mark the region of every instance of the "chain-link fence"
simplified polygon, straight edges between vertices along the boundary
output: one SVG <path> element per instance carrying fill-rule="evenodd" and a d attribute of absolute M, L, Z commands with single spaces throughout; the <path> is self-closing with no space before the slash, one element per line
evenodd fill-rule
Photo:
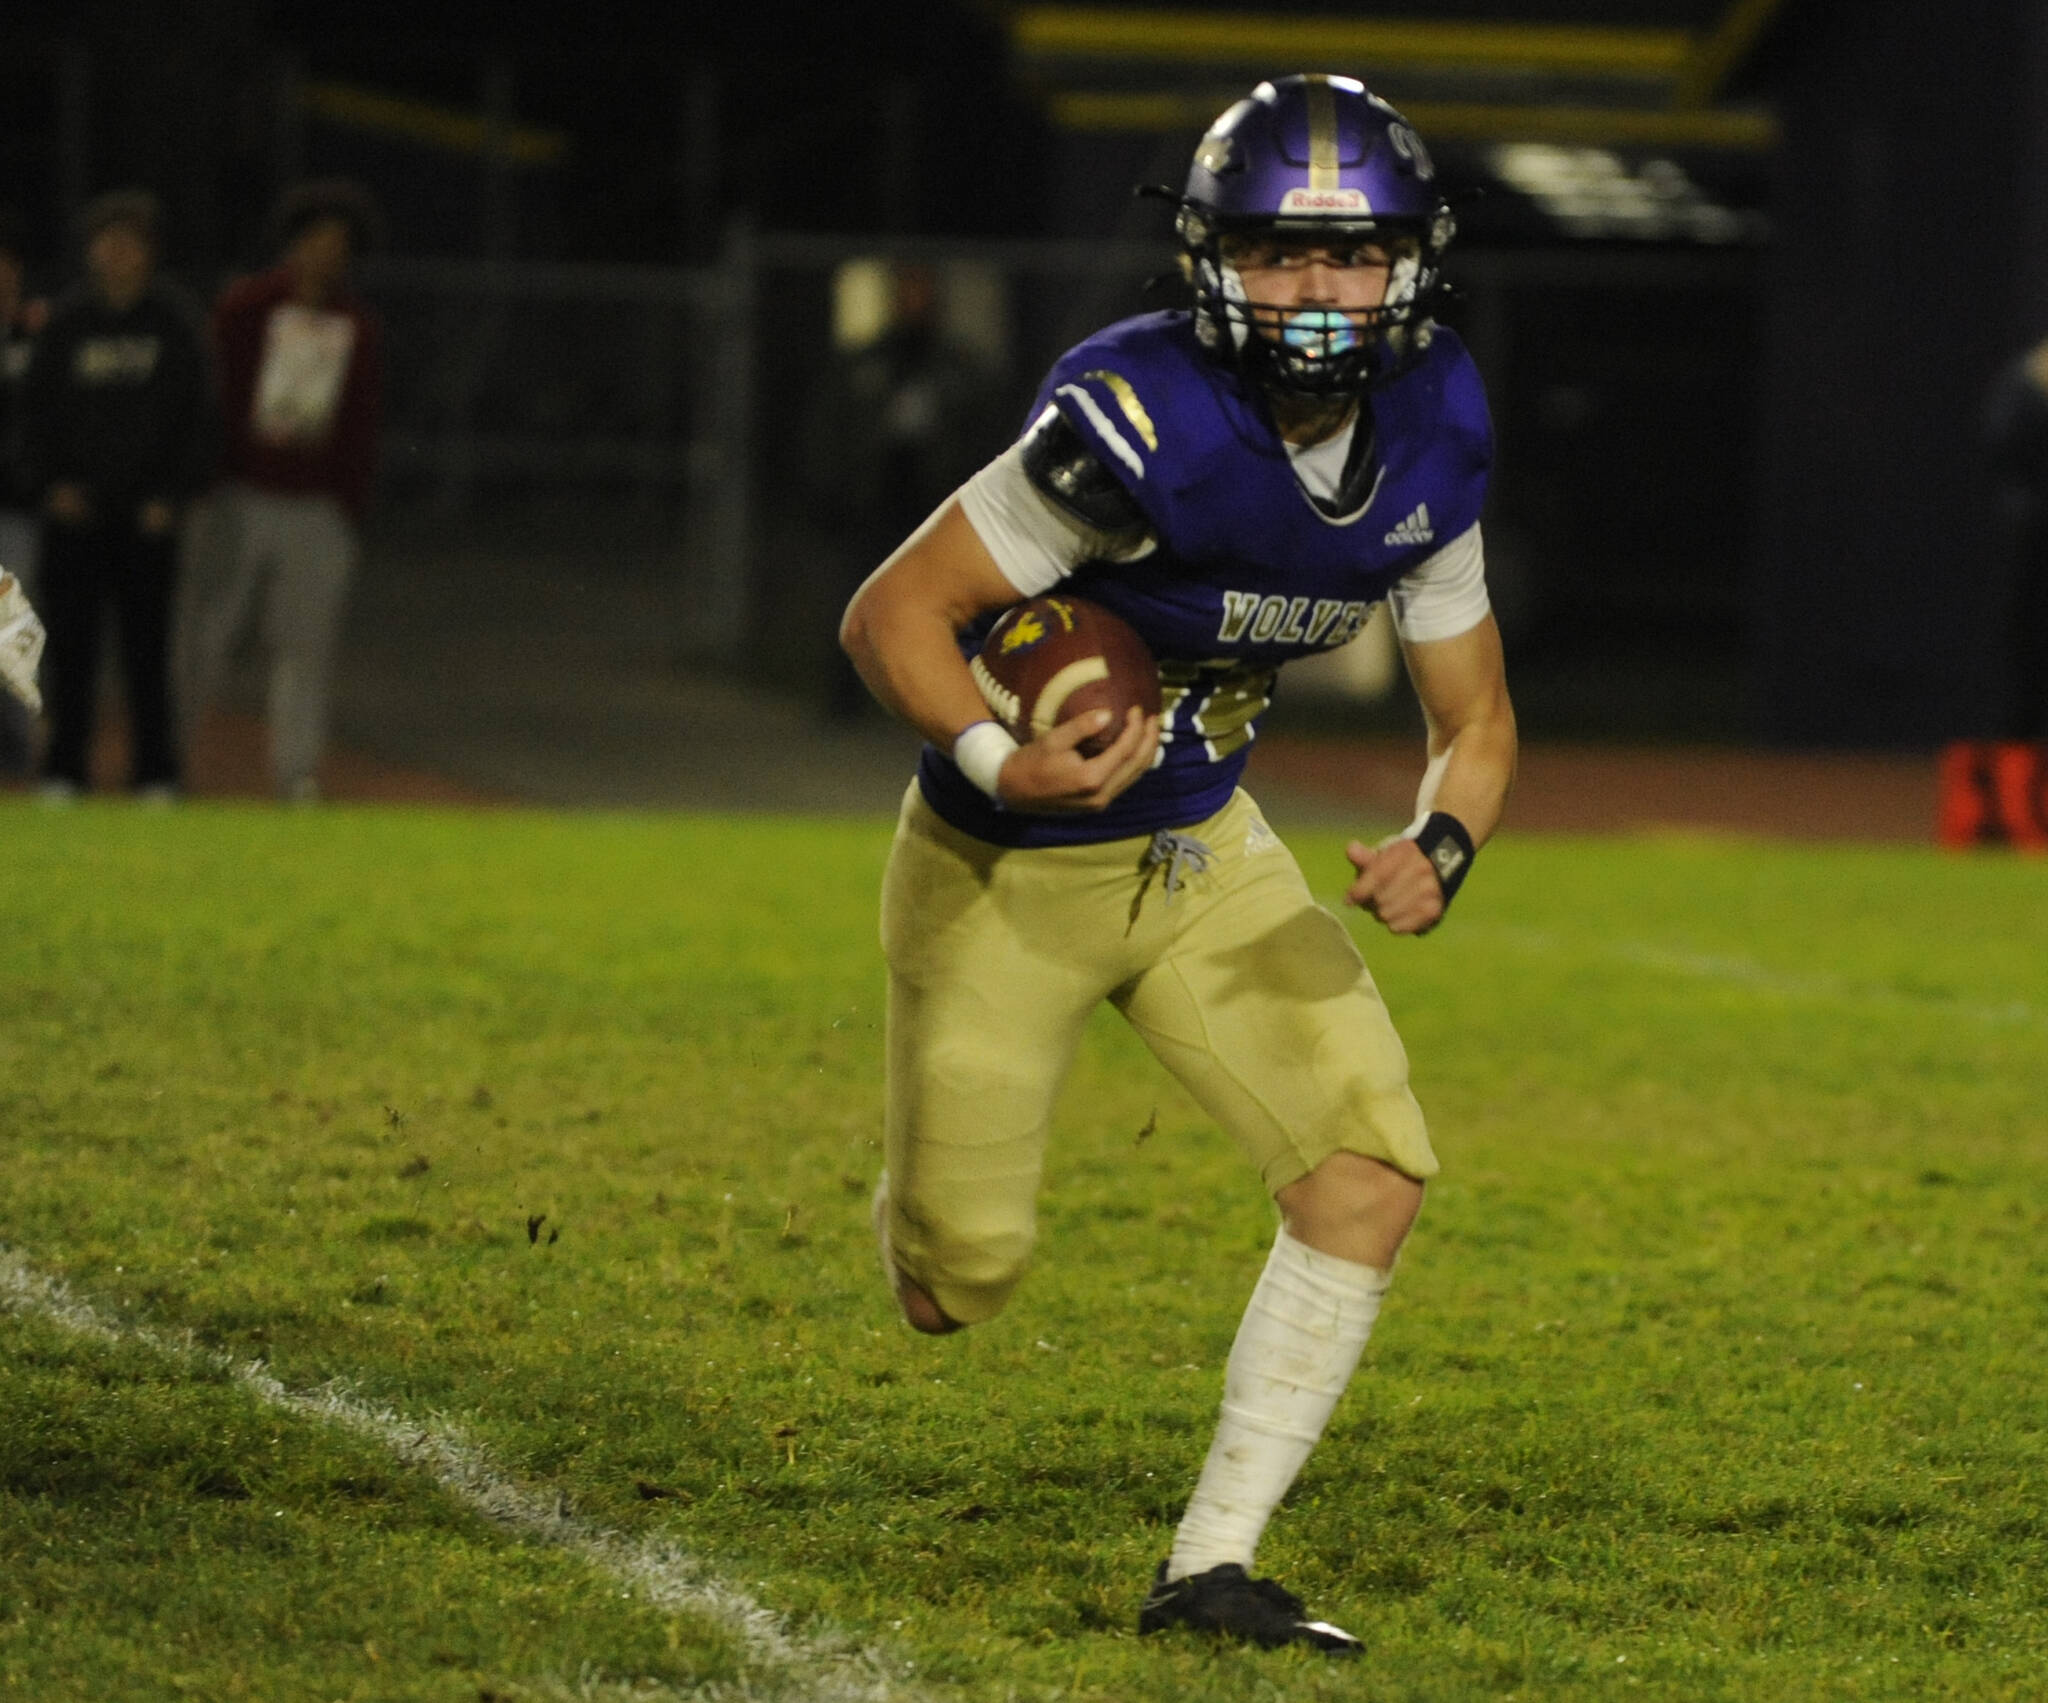
<path fill-rule="evenodd" d="M 387 407 L 380 495 L 384 525 L 402 531 L 452 522 L 474 526 L 491 544 L 638 553 L 653 570 L 690 576 L 693 630 L 675 636 L 681 650 L 737 659 L 744 639 L 748 500 L 743 464 L 749 383 L 743 276 L 732 270 L 597 267 L 384 257 L 365 267 L 364 282 L 386 324 Z"/>
<path fill-rule="evenodd" d="M 887 433 L 885 418 L 853 412 L 821 436 L 818 398 L 840 368 L 890 324 L 890 278 L 927 274 L 936 334 L 970 360 L 984 394 L 966 464 L 1015 435 L 1041 374 L 1062 349 L 1115 317 L 1179 300 L 1167 243 L 991 242 L 759 235 L 740 230 L 714 266 L 692 269 L 608 268 L 384 258 L 365 277 L 389 327 L 390 404 L 383 483 L 385 525 L 458 524 L 493 543 L 624 553 L 685 586 L 686 629 L 673 635 L 677 651 L 806 689 L 837 664 L 832 632 L 846 596 L 904 528 L 892 514 L 879 532 L 830 500 L 818 465 Z M 1739 635 L 1745 611 L 1755 250 L 1593 248 L 1463 253 L 1451 270 L 1464 292 L 1446 311 L 1479 358 L 1493 397 L 1501 456 L 1488 523 L 1497 607 L 1533 648 L 1545 635 L 1611 624 L 1640 633 Z"/>

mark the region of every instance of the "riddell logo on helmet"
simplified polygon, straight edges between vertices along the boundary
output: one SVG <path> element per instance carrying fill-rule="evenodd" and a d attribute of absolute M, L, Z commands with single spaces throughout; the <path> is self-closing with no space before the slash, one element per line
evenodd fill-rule
<path fill-rule="evenodd" d="M 1367 198 L 1361 190 L 1352 188 L 1316 189 L 1294 188 L 1285 193 L 1279 210 L 1282 214 L 1344 212 L 1365 214 L 1371 211 Z"/>

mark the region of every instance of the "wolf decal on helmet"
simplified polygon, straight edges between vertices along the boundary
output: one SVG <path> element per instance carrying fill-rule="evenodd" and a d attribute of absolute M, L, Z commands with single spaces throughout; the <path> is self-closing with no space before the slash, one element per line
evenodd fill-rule
<path fill-rule="evenodd" d="M 1304 73 L 1261 84 L 1217 118 L 1198 146 L 1179 201 L 1176 229 L 1204 348 L 1269 388 L 1312 396 L 1355 393 L 1396 374 L 1428 343 L 1443 254 L 1456 228 L 1424 142 L 1398 112 L 1353 78 Z M 1229 249 L 1247 240 L 1296 241 L 1303 239 L 1382 250 L 1391 266 L 1384 302 L 1364 311 L 1325 309 L 1289 312 L 1251 299 Z"/>

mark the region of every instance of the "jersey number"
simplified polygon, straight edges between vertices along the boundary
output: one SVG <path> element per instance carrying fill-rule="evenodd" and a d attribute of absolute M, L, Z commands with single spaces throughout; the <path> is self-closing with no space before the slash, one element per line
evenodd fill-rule
<path fill-rule="evenodd" d="M 1162 696 L 1162 747 L 1180 736 L 1201 739 L 1212 762 L 1224 759 L 1244 748 L 1253 739 L 1253 723 L 1269 704 L 1277 670 L 1255 668 L 1229 658 L 1204 662 L 1166 661 L 1160 665 Z"/>

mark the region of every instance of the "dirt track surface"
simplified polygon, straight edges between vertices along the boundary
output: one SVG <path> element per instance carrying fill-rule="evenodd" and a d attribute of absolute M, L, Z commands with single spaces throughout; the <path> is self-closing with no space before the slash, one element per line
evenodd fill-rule
<path fill-rule="evenodd" d="M 406 804 L 465 805 L 511 802 L 507 798 L 438 774 L 379 759 L 347 747 L 330 748 L 323 759 L 320 778 L 324 794 L 333 800 Z M 196 797 L 264 798 L 271 792 L 265 757 L 266 731 L 262 720 L 250 714 L 215 712 L 201 725 L 189 758 L 188 790 Z"/>
<path fill-rule="evenodd" d="M 1602 746 L 1540 743 L 1524 746 L 1507 822 L 1514 831 L 1592 833 L 1670 830 L 1725 832 L 1804 838 L 1904 842 L 1931 841 L 1934 819 L 1934 764 L 1928 757 L 1857 754 L 1806 754 L 1709 748 Z M 1262 742 L 1253 761 L 1253 790 L 1273 786 L 1329 804 L 1351 804 L 1367 813 L 1405 817 L 1411 812 L 1422 755 L 1406 741 L 1276 739 Z"/>
<path fill-rule="evenodd" d="M 334 739 L 320 778 L 330 800 L 453 805 L 523 804 L 566 807 L 893 814 L 917 758 L 916 737 L 878 717 L 828 722 L 798 702 L 676 664 L 674 636 L 683 628 L 689 586 L 680 575 L 585 559 L 569 564 L 443 549 L 411 555 L 391 547 L 371 550 L 353 593 L 337 678 Z M 1738 749 L 1550 744 L 1527 744 L 1506 824 L 1514 832 L 1700 831 L 1926 844 L 1932 839 L 1935 770 L 1932 757 L 1800 754 Z M 1420 737 L 1329 738 L 1273 733 L 1256 744 L 1247 783 L 1277 823 L 1383 833 L 1408 821 L 1423 760 Z M 190 755 L 190 791 L 197 797 L 268 797 L 259 673 L 246 670 L 223 711 L 205 717 Z M 94 762 L 101 785 L 117 785 L 123 756 L 119 726 L 110 726 Z"/>
<path fill-rule="evenodd" d="M 443 773 L 400 755 L 372 755 L 344 744 L 331 750 L 322 766 L 323 792 L 335 802 L 441 805 L 543 804 L 738 810 L 893 809 L 910 771 L 914 742 L 893 729 L 871 724 L 807 731 L 807 718 L 787 705 L 721 685 L 694 692 L 690 711 L 642 725 L 636 739 L 657 745 L 644 774 L 625 772 L 636 751 L 592 749 L 585 763 L 546 739 L 529 753 L 501 740 L 481 764 L 462 763 L 463 746 L 448 752 L 467 773 Z M 1933 837 L 1933 764 L 1925 757 L 1536 743 L 1525 747 L 1507 824 L 1515 832 L 1616 833 L 1659 831 L 1721 832 L 1820 840 L 1926 843 Z M 1283 737 L 1260 741 L 1248 783 L 1276 820 L 1373 830 L 1408 819 L 1422 766 L 1420 742 L 1388 738 L 1329 740 Z M 192 754 L 188 788 L 195 798 L 268 797 L 262 722 L 250 713 L 216 713 L 204 722 Z M 117 787 L 126 755 L 118 720 L 95 753 L 96 778 L 105 789 Z M 693 739 L 662 738 L 663 725 L 694 728 Z M 706 703 L 724 706 L 716 727 L 706 727 Z M 750 726 L 758 749 L 745 749 Z"/>
<path fill-rule="evenodd" d="M 266 729 L 260 718 L 245 713 L 212 712 L 197 731 L 187 761 L 186 790 L 190 797 L 206 799 L 265 799 L 272 796 L 266 761 Z M 379 759 L 345 747 L 328 749 L 319 774 L 324 795 L 332 801 L 446 805 L 474 805 L 515 801 L 438 774 Z M 128 738 L 124 718 L 112 708 L 103 715 L 89 763 L 94 793 L 120 796 L 128 769 Z M 0 791 L 29 791 L 27 782 L 14 778 L 0 784 Z"/>

